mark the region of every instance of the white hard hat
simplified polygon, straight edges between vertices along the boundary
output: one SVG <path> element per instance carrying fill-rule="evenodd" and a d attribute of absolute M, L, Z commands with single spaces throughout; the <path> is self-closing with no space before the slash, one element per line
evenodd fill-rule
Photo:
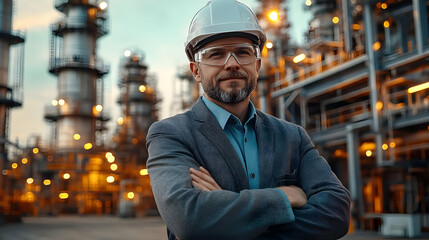
<path fill-rule="evenodd" d="M 235 0 L 211 0 L 204 7 L 197 12 L 190 24 L 187 40 L 185 44 L 185 51 L 190 61 L 193 61 L 195 51 L 206 43 L 222 38 L 229 37 L 244 37 L 249 38 L 257 44 L 262 51 L 266 41 L 266 37 L 264 32 L 259 24 L 255 15 L 249 7 L 242 3 Z"/>

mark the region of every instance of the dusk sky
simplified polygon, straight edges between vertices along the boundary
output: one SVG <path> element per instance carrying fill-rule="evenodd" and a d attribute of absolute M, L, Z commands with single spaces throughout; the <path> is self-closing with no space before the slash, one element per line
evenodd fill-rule
<path fill-rule="evenodd" d="M 189 23 L 196 12 L 206 4 L 207 0 L 165 0 L 161 1 L 145 0 L 109 0 L 108 4 L 109 24 L 109 33 L 98 40 L 97 45 L 97 54 L 106 62 L 110 64 L 110 73 L 104 79 L 105 87 L 103 111 L 110 113 L 111 119 L 108 125 L 110 134 L 116 126 L 116 120 L 119 115 L 119 106 L 116 102 L 119 92 L 117 88 L 119 63 L 125 49 L 140 50 L 145 53 L 145 59 L 150 74 L 154 74 L 158 80 L 158 89 L 163 100 L 160 117 L 165 118 L 171 116 L 170 107 L 172 102 L 173 90 L 172 86 L 179 67 L 188 67 L 188 61 L 184 52 L 184 43 L 186 39 Z M 35 1 L 21 0 L 15 0 L 13 25 L 15 29 L 26 31 L 24 65 L 24 90 L 23 107 L 11 110 L 10 135 L 10 140 L 15 142 L 18 137 L 20 145 L 26 145 L 29 136 L 42 136 L 42 143 L 48 143 L 50 129 L 48 124 L 44 121 L 44 107 L 50 104 L 57 96 L 57 78 L 48 72 L 50 40 L 51 36 L 50 24 L 63 15 L 54 8 L 54 0 L 39 0 Z M 304 0 L 288 0 L 289 20 L 293 26 L 289 31 L 293 41 L 302 43 L 304 30 L 308 29 L 308 21 L 311 14 L 303 11 Z M 255 0 L 240 0 L 256 11 L 259 3 Z"/>

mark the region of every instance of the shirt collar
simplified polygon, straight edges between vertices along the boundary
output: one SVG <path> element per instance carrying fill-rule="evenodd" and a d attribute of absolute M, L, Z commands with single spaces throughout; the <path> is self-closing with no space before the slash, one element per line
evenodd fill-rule
<path fill-rule="evenodd" d="M 205 104 L 215 117 L 222 129 L 224 129 L 229 119 L 232 117 L 238 120 L 238 118 L 221 107 L 214 103 L 208 99 L 207 99 L 203 94 L 202 99 Z M 250 100 L 249 105 L 249 112 L 248 119 L 245 124 L 246 124 L 254 118 L 255 118 L 256 113 L 255 108 L 252 102 Z"/>

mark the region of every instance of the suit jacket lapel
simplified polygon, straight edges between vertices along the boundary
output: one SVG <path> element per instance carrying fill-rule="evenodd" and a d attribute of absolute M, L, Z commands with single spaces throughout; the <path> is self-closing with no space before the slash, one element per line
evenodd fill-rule
<path fill-rule="evenodd" d="M 273 163 L 274 163 L 273 155 L 275 147 L 274 134 L 273 129 L 269 127 L 265 124 L 263 120 L 263 116 L 261 112 L 257 111 L 257 115 L 256 119 L 255 128 L 258 146 L 259 154 L 260 183 L 260 189 L 264 188 L 271 187 L 270 185 L 272 174 Z"/>
<path fill-rule="evenodd" d="M 235 181 L 237 186 L 241 186 L 241 189 L 248 189 L 249 185 L 247 177 L 241 162 L 234 148 L 220 126 L 216 119 L 211 113 L 209 109 L 205 106 L 204 102 L 200 98 L 194 106 L 193 106 L 191 111 L 193 112 L 195 120 L 202 122 L 199 129 L 204 136 L 215 146 L 222 156 L 227 163 L 231 172 L 234 176 Z"/>

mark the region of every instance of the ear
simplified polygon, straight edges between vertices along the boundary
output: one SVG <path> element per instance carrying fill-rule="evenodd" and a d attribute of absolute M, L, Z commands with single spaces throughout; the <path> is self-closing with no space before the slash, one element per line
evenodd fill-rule
<path fill-rule="evenodd" d="M 190 62 L 190 69 L 192 73 L 195 80 L 199 83 L 201 83 L 201 80 L 200 71 L 198 63 L 194 62 Z"/>
<path fill-rule="evenodd" d="M 261 67 L 262 58 L 261 60 L 260 58 L 257 62 L 256 69 L 259 74 L 259 71 Z"/>

